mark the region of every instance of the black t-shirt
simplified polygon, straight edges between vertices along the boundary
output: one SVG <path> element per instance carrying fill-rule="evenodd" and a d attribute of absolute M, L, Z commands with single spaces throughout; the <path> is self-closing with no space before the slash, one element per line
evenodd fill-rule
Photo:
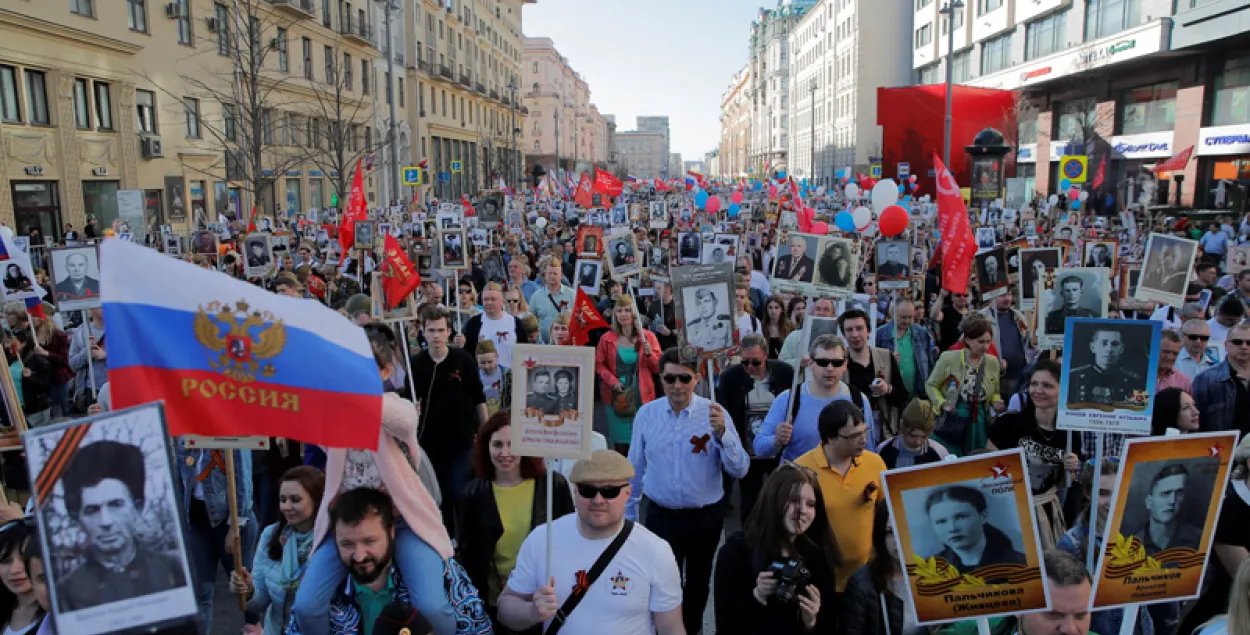
<path fill-rule="evenodd" d="M 989 431 L 988 438 L 997 448 L 1005 450 L 1018 447 L 1022 449 L 1032 491 L 1035 495 L 1043 493 L 1063 484 L 1064 472 L 1063 461 L 1066 451 L 1068 433 L 1058 430 L 1046 432 L 1038 427 L 1030 404 L 1023 412 L 1008 413 L 999 418 Z M 1073 434 L 1072 452 L 1081 455 L 1080 434 Z"/>
<path fill-rule="evenodd" d="M 968 314 L 959 312 L 952 306 L 948 304 L 942 308 L 942 319 L 939 324 L 939 350 L 946 351 L 960 339 L 961 335 L 959 328 L 962 321 Z"/>
<path fill-rule="evenodd" d="M 471 448 L 478 425 L 477 405 L 485 403 L 485 395 L 475 358 L 461 348 L 450 347 L 447 357 L 437 364 L 425 349 L 413 357 L 411 363 L 416 393 L 414 397 L 422 403 L 418 440 L 431 457 L 447 457 Z"/>

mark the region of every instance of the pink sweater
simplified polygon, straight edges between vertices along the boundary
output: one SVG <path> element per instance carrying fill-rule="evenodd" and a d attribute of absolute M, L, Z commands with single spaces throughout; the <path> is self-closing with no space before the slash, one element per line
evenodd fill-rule
<path fill-rule="evenodd" d="M 454 554 L 450 538 L 442 522 L 440 510 L 429 493 L 422 484 L 415 470 L 406 457 L 397 440 L 407 445 L 414 462 L 421 460 L 416 435 L 419 417 L 416 407 L 410 402 L 392 393 L 386 393 L 383 398 L 382 421 L 379 444 L 375 459 L 384 487 L 391 497 L 398 512 L 417 536 L 433 548 L 446 560 Z M 335 492 L 334 496 L 324 496 L 314 527 L 314 544 L 319 544 L 329 530 L 329 507 L 342 489 L 347 449 L 336 448 L 327 450 L 326 493 Z"/>

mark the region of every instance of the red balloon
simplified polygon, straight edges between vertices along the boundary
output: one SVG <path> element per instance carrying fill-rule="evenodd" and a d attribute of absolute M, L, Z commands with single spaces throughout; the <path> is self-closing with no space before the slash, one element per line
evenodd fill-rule
<path fill-rule="evenodd" d="M 705 204 L 705 210 L 709 213 L 715 213 L 719 211 L 721 204 L 720 198 L 717 196 L 711 196 Z"/>
<path fill-rule="evenodd" d="M 888 207 L 882 211 L 878 219 L 879 228 L 883 236 L 892 237 L 902 234 L 906 229 L 909 223 L 909 217 L 907 209 L 897 204 Z"/>
<path fill-rule="evenodd" d="M 731 201 L 736 204 L 740 204 L 743 200 L 743 195 L 741 191 L 734 191 L 731 197 Z"/>

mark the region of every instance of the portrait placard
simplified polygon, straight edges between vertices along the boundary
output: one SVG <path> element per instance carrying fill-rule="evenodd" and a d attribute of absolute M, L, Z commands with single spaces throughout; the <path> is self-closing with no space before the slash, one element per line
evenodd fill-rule
<path fill-rule="evenodd" d="M 599 295 L 600 291 L 600 285 L 602 278 L 602 268 L 603 264 L 602 260 L 590 258 L 576 260 L 576 285 L 588 295 L 593 296 Z"/>
<path fill-rule="evenodd" d="M 810 294 L 815 273 L 815 261 L 814 256 L 821 237 L 814 234 L 803 234 L 789 231 L 785 240 L 778 244 L 776 256 L 773 260 L 773 269 L 771 273 L 771 286 L 778 290 Z"/>
<path fill-rule="evenodd" d="M 611 273 L 614 278 L 619 279 L 640 273 L 641 268 L 640 259 L 638 255 L 635 236 L 627 228 L 609 236 L 606 240 L 606 252 L 611 264 Z"/>
<path fill-rule="evenodd" d="M 1196 241 L 1155 233 L 1151 233 L 1147 241 L 1141 275 L 1134 298 L 1145 301 L 1155 301 L 1178 308 L 1183 305 L 1186 287 L 1197 255 L 1198 245 Z"/>
<path fill-rule="evenodd" d="M 1085 240 L 1084 244 L 1084 255 L 1082 260 L 1085 267 L 1106 267 L 1116 271 L 1118 265 L 1119 242 L 1115 240 Z"/>
<path fill-rule="evenodd" d="M 856 243 L 850 239 L 834 236 L 821 236 L 818 244 L 812 295 L 827 296 L 843 299 L 851 298 L 855 294 L 854 286 L 859 267 Z"/>
<path fill-rule="evenodd" d="M 1140 266 L 1126 264 L 1122 264 L 1120 269 L 1119 282 L 1119 299 L 1126 300 L 1133 297 L 1140 281 L 1141 271 Z"/>
<path fill-rule="evenodd" d="M 674 309 L 676 313 L 676 324 L 683 358 L 710 357 L 716 353 L 729 350 L 736 346 L 738 337 L 733 308 L 734 296 L 734 274 L 732 262 L 715 265 L 695 265 L 671 268 L 671 273 L 674 290 Z"/>
<path fill-rule="evenodd" d="M 511 450 L 514 455 L 575 459 L 589 458 L 592 449 L 593 425 L 593 380 L 595 350 L 585 347 L 515 344 L 513 348 L 514 369 L 513 374 L 511 422 Z"/>
<path fill-rule="evenodd" d="M 1162 325 L 1157 321 L 1071 318 L 1067 320 L 1065 327 L 1059 409 L 1056 427 L 1061 430 L 1087 431 L 1150 435 Z"/>
<path fill-rule="evenodd" d="M 928 625 L 1003 615 L 1015 615 L 1046 610 L 1050 604 L 1030 485 L 1022 451 L 1018 448 L 957 460 L 891 470 L 881 474 L 884 493 L 894 524 L 899 556 L 906 568 L 906 586 L 918 625 Z"/>
<path fill-rule="evenodd" d="M 166 425 L 163 404 L 157 402 L 28 431 L 24 440 L 52 612 L 58 632 L 91 635 L 124 631 L 135 632 L 154 624 L 184 624 L 194 628 L 198 608 L 183 535 L 171 439 Z M 132 554 L 119 570 L 122 554 Z"/>
<path fill-rule="evenodd" d="M 1227 253 L 1227 258 L 1225 268 L 1226 273 L 1235 276 L 1245 269 L 1250 268 L 1250 245 L 1229 245 Z"/>
<path fill-rule="evenodd" d="M 444 228 L 439 230 L 439 242 L 441 258 L 441 268 L 451 270 L 468 269 L 466 243 L 466 230 L 462 228 Z"/>
<path fill-rule="evenodd" d="M 244 240 L 245 246 L 245 275 L 249 278 L 266 277 L 274 271 L 274 262 L 272 250 L 272 237 L 270 233 L 259 232 L 248 234 Z"/>
<path fill-rule="evenodd" d="M 1104 533 L 1107 539 L 1095 569 L 1090 609 L 1102 609 L 1129 605 L 1179 601 L 1197 597 L 1210 555 L 1217 522 L 1226 491 L 1231 460 L 1237 441 L 1237 430 L 1176 436 L 1127 439 Z"/>
<path fill-rule="evenodd" d="M 1104 318 L 1107 314 L 1110 270 L 1103 268 L 1060 268 L 1046 270 L 1038 282 L 1035 314 L 1037 319 L 1035 333 L 1040 349 L 1057 349 L 1063 347 L 1065 334 L 1064 327 L 1066 318 Z"/>
<path fill-rule="evenodd" d="M 666 204 L 662 201 L 651 201 L 649 204 L 649 227 L 653 229 L 664 229 L 668 227 L 668 214 Z"/>
<path fill-rule="evenodd" d="M 877 242 L 875 250 L 875 263 L 878 288 L 885 290 L 904 289 L 908 288 L 912 269 L 911 250 L 908 241 L 904 240 Z"/>
<path fill-rule="evenodd" d="M 602 227 L 587 225 L 580 225 L 578 228 L 576 242 L 577 257 L 585 257 L 600 258 L 603 254 L 603 237 L 604 231 Z"/>
<path fill-rule="evenodd" d="M 976 268 L 976 273 L 982 300 L 988 300 L 1008 293 L 1009 289 L 1006 267 L 1006 249 L 1000 245 L 990 249 L 979 252 L 974 256 Z"/>
<path fill-rule="evenodd" d="M 682 264 L 699 264 L 701 259 L 702 247 L 702 237 L 700 233 L 696 231 L 686 231 L 678 234 L 678 262 Z"/>
<path fill-rule="evenodd" d="M 1019 302 L 1021 311 L 1033 311 L 1035 307 L 1037 281 L 1042 279 L 1046 269 L 1059 268 L 1061 256 L 1059 248 L 1030 248 L 1020 249 L 1019 254 L 1020 259 Z"/>
<path fill-rule="evenodd" d="M 99 281 L 100 276 L 98 251 L 95 245 L 87 245 L 50 249 L 51 274 L 53 279 L 53 299 L 59 311 L 75 311 L 98 307 L 101 303 Z"/>

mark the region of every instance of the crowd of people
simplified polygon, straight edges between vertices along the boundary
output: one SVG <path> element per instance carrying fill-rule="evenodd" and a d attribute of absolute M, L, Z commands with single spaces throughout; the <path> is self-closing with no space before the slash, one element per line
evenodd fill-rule
<path fill-rule="evenodd" d="M 1010 292 L 983 301 L 975 271 L 965 292 L 948 292 L 939 262 L 913 273 L 908 290 L 879 290 L 871 247 L 865 240 L 851 299 L 773 291 L 776 271 L 812 265 L 778 260 L 778 245 L 791 245 L 794 203 L 726 183 L 711 189 L 757 196 L 758 217 L 702 213 L 687 192 L 654 193 L 633 187 L 617 202 L 629 212 L 641 272 L 621 279 L 604 266 L 592 306 L 608 327 L 585 330 L 576 232 L 587 211 L 532 194 L 515 197 L 486 247 L 465 243 L 469 267 L 454 272 L 423 265 L 413 315 L 398 328 L 378 320 L 371 257 L 297 238 L 274 277 L 253 281 L 281 294 L 325 303 L 365 330 L 385 392 L 378 450 L 324 448 L 273 438 L 268 450 L 232 450 L 237 482 L 227 482 L 219 450 L 178 449 L 179 498 L 202 633 L 213 632 L 214 603 L 218 568 L 246 604 L 246 633 L 369 635 L 398 618 L 409 633 L 577 633 L 910 635 L 973 632 L 975 622 L 919 627 L 881 484 L 882 472 L 1003 449 L 1023 450 L 1044 554 L 1049 611 L 990 619 L 992 633 L 1117 633 L 1123 611 L 1088 611 L 1092 580 L 1084 555 L 1099 544 L 1125 437 L 1064 433 L 1056 428 L 1062 370 L 1059 351 L 1039 348 L 1031 316 L 1017 308 L 1020 267 L 1009 266 Z M 1225 250 L 1246 240 L 1250 225 L 1220 218 L 1200 235 L 1202 251 L 1177 308 L 1112 295 L 1110 316 L 1164 322 L 1152 432 L 1159 436 L 1218 430 L 1250 431 L 1249 270 L 1225 272 Z M 6 347 L 26 424 L 33 427 L 110 410 L 104 313 L 92 308 L 81 325 L 46 302 L 36 316 L 22 301 L 5 303 Z M 1239 444 L 1200 599 L 1149 605 L 1132 628 L 1137 635 L 1250 634 L 1250 441 Z M 593 347 L 594 421 L 596 450 L 586 459 L 555 463 L 511 453 L 513 406 L 555 413 L 578 409 L 574 377 L 560 371 L 527 377 L 528 394 L 514 397 L 516 343 Z M 681 264 L 677 233 L 712 228 L 736 235 L 732 346 L 710 361 L 686 354 L 670 273 Z M 35 525 L 14 505 L 0 528 L 0 623 L 13 635 L 52 631 L 47 585 Z M 991 225 L 1001 240 L 1072 249 L 1080 266 L 1080 232 L 1119 239 L 1121 263 L 1133 260 L 1151 230 L 1189 237 L 1186 223 L 1104 218 L 1037 206 L 1030 236 L 1014 224 Z M 963 573 L 986 561 L 1023 559 L 985 518 L 985 497 L 953 488 L 924 507 L 935 525 L 978 522 L 980 543 L 961 530 L 943 533 L 943 559 Z M 132 536 L 121 546 L 81 520 L 97 576 L 73 584 L 87 596 L 172 574 Z M 417 261 L 431 252 L 435 205 L 401 223 L 401 241 Z M 3 453 L 5 488 L 14 503 L 30 498 L 21 452 Z M 226 246 L 219 256 L 189 255 L 197 264 L 243 278 L 242 258 Z M 907 239 L 930 260 L 938 241 L 915 222 Z M 805 338 L 803 324 L 813 318 L 836 318 L 836 332 Z M 140 499 L 117 457 L 105 458 L 132 499 Z M 231 530 L 241 534 L 244 569 L 233 568 Z M 651 197 L 674 210 L 658 228 Z M 1061 225 L 1079 235 L 1060 240 L 1050 230 Z M 811 192 L 820 209 L 843 204 Z M 229 500 L 236 500 L 239 527 L 231 528 Z M 915 218 L 936 224 L 917 203 Z M 1100 524 L 1090 538 L 1090 507 Z"/>

